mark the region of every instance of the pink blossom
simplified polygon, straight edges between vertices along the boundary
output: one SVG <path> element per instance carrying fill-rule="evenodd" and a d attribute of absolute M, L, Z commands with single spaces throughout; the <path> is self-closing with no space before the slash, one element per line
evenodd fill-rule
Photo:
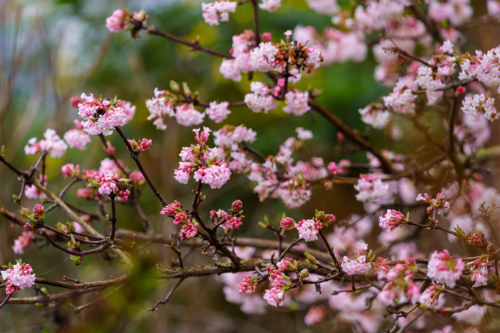
<path fill-rule="evenodd" d="M 326 310 L 324 306 L 322 305 L 318 305 L 316 306 L 311 306 L 308 311 L 305 317 L 304 316 L 304 321 L 307 326 L 313 326 L 320 323 L 326 319 Z"/>
<path fill-rule="evenodd" d="M 120 107 L 114 106 L 107 100 L 95 99 L 92 93 L 89 97 L 83 92 L 81 96 L 83 102 L 78 105 L 78 112 L 84 121 L 82 123 L 84 131 L 91 135 L 97 135 L 101 134 L 106 135 L 110 135 L 115 127 L 122 126 L 127 122 L 127 116 Z"/>
<path fill-rule="evenodd" d="M 389 272 L 390 268 L 388 264 L 388 260 L 383 258 L 379 257 L 375 263 L 374 262 L 374 267 L 375 273 L 377 276 L 378 280 L 382 280 L 382 279 L 386 278 L 387 273 Z"/>
<path fill-rule="evenodd" d="M 123 10 L 119 9 L 116 9 L 111 16 L 106 19 L 106 26 L 110 32 L 115 33 L 125 30 L 127 26 L 127 15 Z"/>
<path fill-rule="evenodd" d="M 474 305 L 469 308 L 463 311 L 452 314 L 452 318 L 456 319 L 457 321 L 464 322 L 471 325 L 476 326 L 480 323 L 487 311 L 487 306 Z"/>
<path fill-rule="evenodd" d="M 213 133 L 214 137 L 214 141 L 215 145 L 219 146 L 232 147 L 234 144 L 244 142 L 251 143 L 255 141 L 256 137 L 256 132 L 251 129 L 241 125 L 232 129 L 225 127 Z"/>
<path fill-rule="evenodd" d="M 462 111 L 466 114 L 473 119 L 478 119 L 481 114 L 484 114 L 485 118 L 490 121 L 500 119 L 500 113 L 498 113 L 495 107 L 495 99 L 488 97 L 484 94 L 476 94 L 472 96 L 466 96 L 462 103 Z"/>
<path fill-rule="evenodd" d="M 310 8 L 314 10 L 317 14 L 332 15 L 338 13 L 339 9 L 339 7 L 336 0 L 308 0 L 306 1 Z"/>
<path fill-rule="evenodd" d="M 95 198 L 94 191 L 93 189 L 89 188 L 82 188 L 77 190 L 77 197 L 84 200 L 92 200 Z"/>
<path fill-rule="evenodd" d="M 399 303 L 403 303 L 409 300 L 412 304 L 418 302 L 420 297 L 420 292 L 419 288 L 413 280 L 414 275 L 417 270 L 415 263 L 412 259 L 406 257 L 404 264 L 398 264 L 388 271 L 385 278 L 386 278 L 387 282 L 384 286 L 382 291 L 377 295 L 377 299 L 386 306 L 394 306 L 396 303 L 396 299 Z"/>
<path fill-rule="evenodd" d="M 44 199 L 46 198 L 46 194 L 39 189 L 34 185 L 26 185 L 25 188 L 25 196 L 29 199 Z"/>
<path fill-rule="evenodd" d="M 435 310 L 439 310 L 444 305 L 445 301 L 444 296 L 442 293 L 444 289 L 443 287 L 436 285 L 431 285 L 421 294 L 420 299 L 420 303 L 423 305 L 427 307 Z"/>
<path fill-rule="evenodd" d="M 363 109 L 359 109 L 359 114 L 360 112 L 362 121 L 365 123 L 373 126 L 374 128 L 381 129 L 385 128 L 390 121 L 391 117 L 390 112 L 379 107 L 375 107 L 374 105 L 370 104 Z"/>
<path fill-rule="evenodd" d="M 99 173 L 101 175 L 107 172 L 112 172 L 116 174 L 121 176 L 122 172 L 120 168 L 117 163 L 113 159 L 109 158 L 105 158 L 105 159 L 101 161 L 98 174 Z M 96 170 L 87 170 L 88 174 L 87 177 L 90 176 L 94 177 L 96 172 L 94 171 Z M 119 160 L 117 160 L 119 164 L 123 167 L 123 162 Z M 86 170 L 84 170 L 84 177 L 85 179 L 85 174 Z"/>
<path fill-rule="evenodd" d="M 354 259 L 350 259 L 346 256 L 344 256 L 343 261 L 341 265 L 343 271 L 348 275 L 356 275 L 363 274 L 367 273 L 370 269 L 372 265 L 368 262 L 366 262 L 366 258 L 367 259 L 365 255 L 362 255 Z"/>
<path fill-rule="evenodd" d="M 78 177 L 80 172 L 80 166 L 78 165 L 74 166 L 76 165 L 70 163 L 63 165 L 61 168 L 61 172 L 64 176 L 64 178 L 71 177 Z"/>
<path fill-rule="evenodd" d="M 262 3 L 258 5 L 261 9 L 269 12 L 273 12 L 277 10 L 281 5 L 281 0 L 262 0 Z"/>
<path fill-rule="evenodd" d="M 36 142 L 36 138 L 33 138 L 28 141 L 28 145 L 26 145 L 25 150 L 25 154 L 35 154 L 41 151 L 45 151 L 49 152 L 51 157 L 56 158 L 61 157 L 66 151 L 68 147 L 66 143 L 59 137 L 53 129 L 47 129 L 44 134 L 44 138 L 38 143 Z"/>
<path fill-rule="evenodd" d="M 279 64 L 276 59 L 276 55 L 278 54 L 278 49 L 273 43 L 269 42 L 264 42 L 259 44 L 259 46 L 253 49 L 250 54 L 250 62 L 253 70 L 265 72 L 271 71 L 275 69 Z"/>
<path fill-rule="evenodd" d="M 446 249 L 441 252 L 436 251 L 432 254 L 428 264 L 428 270 L 427 275 L 429 278 L 433 278 L 436 282 L 446 284 L 448 287 L 453 288 L 460 277 L 465 267 L 465 265 L 461 259 L 454 261 L 452 257 Z"/>
<path fill-rule="evenodd" d="M 116 174 L 113 172 L 106 172 L 98 178 L 100 186 L 98 192 L 103 195 L 109 195 L 107 196 L 114 195 L 118 199 L 125 201 L 128 200 L 128 195 L 130 195 L 130 191 L 120 184 L 118 184 Z"/>
<path fill-rule="evenodd" d="M 396 228 L 402 223 L 406 222 L 407 221 L 405 216 L 400 212 L 395 210 L 387 210 L 387 212 L 384 216 L 380 216 L 379 219 L 379 224 L 381 228 L 388 231 L 392 231 Z"/>
<path fill-rule="evenodd" d="M 202 8 L 203 12 L 202 16 L 206 23 L 212 25 L 219 25 L 219 21 L 229 21 L 229 12 L 235 12 L 237 6 L 237 2 L 232 2 L 223 0 L 221 1 L 216 1 L 208 4 L 202 3 Z"/>
<path fill-rule="evenodd" d="M 228 108 L 229 104 L 228 102 L 223 102 L 219 103 L 215 102 L 211 102 L 208 108 L 206 108 L 205 112 L 211 120 L 212 120 L 217 123 L 219 123 L 226 119 L 227 117 L 231 112 Z"/>
<path fill-rule="evenodd" d="M 177 121 L 180 125 L 187 126 L 193 126 L 198 125 L 202 123 L 205 116 L 205 114 L 201 113 L 194 109 L 193 104 L 184 104 L 175 108 Z"/>
<path fill-rule="evenodd" d="M 310 241 L 314 241 L 318 239 L 317 235 L 319 230 L 322 226 L 322 223 L 318 221 L 310 220 L 302 220 L 295 224 L 295 228 L 297 229 L 299 234 L 299 238 L 304 239 L 304 241 L 308 242 Z"/>
<path fill-rule="evenodd" d="M 245 95 L 245 103 L 252 111 L 256 112 L 260 112 L 264 111 L 266 113 L 271 110 L 276 109 L 277 105 L 274 100 L 274 97 L 270 93 L 268 86 L 260 82 L 252 82 L 250 86 L 252 93 Z"/>
<path fill-rule="evenodd" d="M 480 261 L 478 258 L 471 266 L 472 273 L 471 278 L 472 281 L 476 283 L 471 287 L 477 288 L 476 287 L 486 286 L 488 278 L 487 279 L 488 269 L 488 262 L 486 261 Z"/>
<path fill-rule="evenodd" d="M 446 40 L 443 44 L 439 49 L 440 52 L 443 53 L 453 54 L 453 49 L 454 45 L 449 41 L 451 40 Z"/>
<path fill-rule="evenodd" d="M 443 193 L 438 193 L 435 199 L 431 197 L 426 193 L 423 194 L 419 193 L 416 199 L 418 201 L 423 201 L 428 204 L 431 204 L 427 208 L 428 215 L 431 211 L 436 210 L 438 214 L 442 213 L 447 210 L 450 206 L 449 202 L 445 200 L 445 197 Z"/>
<path fill-rule="evenodd" d="M 268 303 L 270 305 L 275 307 L 284 305 L 284 292 L 282 289 L 278 288 L 270 288 L 272 289 L 267 289 L 263 297 Z"/>
<path fill-rule="evenodd" d="M 285 100 L 286 106 L 282 109 L 286 113 L 291 113 L 297 116 L 302 115 L 311 109 L 308 104 L 309 92 L 301 92 L 297 90 L 289 90 L 285 95 Z"/>
<path fill-rule="evenodd" d="M 129 178 L 133 184 L 143 185 L 145 183 L 145 179 L 141 171 L 134 171 L 129 174 Z"/>
<path fill-rule="evenodd" d="M 203 167 L 199 169 L 194 173 L 194 177 L 196 181 L 202 181 L 200 182 L 210 185 L 211 189 L 221 188 L 229 179 L 231 175 L 231 172 L 228 167 L 226 163 L 221 163 L 218 165 L 214 164 L 209 167 Z"/>
<path fill-rule="evenodd" d="M 6 270 L 1 271 L 2 280 L 6 281 L 6 294 L 9 295 L 20 289 L 29 288 L 35 284 L 35 274 L 30 274 L 34 271 L 29 264 L 20 264 L 18 263 L 12 267 Z"/>
<path fill-rule="evenodd" d="M 180 162 L 179 164 L 179 168 L 174 170 L 175 177 L 174 175 L 174 177 L 179 183 L 183 184 L 187 184 L 193 170 L 193 163 L 189 162 Z"/>
<path fill-rule="evenodd" d="M 252 277 L 245 275 L 243 275 L 243 277 L 238 287 L 239 289 L 239 293 L 251 294 L 255 292 L 257 283 L 256 282 Z"/>
<path fill-rule="evenodd" d="M 313 134 L 312 132 L 301 127 L 297 127 L 299 128 L 296 128 L 297 136 L 299 140 L 309 140 L 313 138 Z"/>
<path fill-rule="evenodd" d="M 17 238 L 14 242 L 14 244 L 12 247 L 14 253 L 19 254 L 23 254 L 26 247 L 30 245 L 31 241 L 36 237 L 32 231 L 28 231 L 26 232 L 22 232 L 22 235 Z"/>
<path fill-rule="evenodd" d="M 379 199 L 387 194 L 389 190 L 389 186 L 383 183 L 379 176 L 373 175 L 362 174 L 359 179 L 357 185 L 354 185 L 354 188 L 359 192 L 356 196 L 356 200 L 363 202 L 375 201 Z"/>
<path fill-rule="evenodd" d="M 154 97 L 146 101 L 146 106 L 150 114 L 147 120 L 149 121 L 154 120 L 153 124 L 157 127 L 157 129 L 165 130 L 167 127 L 164 123 L 164 117 L 168 115 L 171 117 L 175 116 L 172 100 L 167 100 L 166 91 L 155 88 L 154 93 Z"/>
<path fill-rule="evenodd" d="M 436 1 L 429 1 L 428 13 L 431 18 L 437 22 L 445 21 L 449 21 L 454 26 L 460 25 L 468 21 L 472 17 L 473 11 L 472 7 L 469 4 L 469 0 L 452 0 L 445 2 L 441 3 Z"/>
<path fill-rule="evenodd" d="M 116 106 L 122 109 L 122 112 L 125 118 L 125 123 L 126 123 L 130 122 L 133 118 L 135 114 L 136 108 L 136 106 L 131 104 L 131 102 L 123 100 L 119 100 L 116 104 Z"/>
<path fill-rule="evenodd" d="M 75 148 L 81 150 L 85 150 L 87 144 L 91 141 L 90 137 L 83 129 L 83 125 L 78 120 L 74 120 L 75 128 L 68 131 L 63 135 L 64 139 L 70 148 Z"/>

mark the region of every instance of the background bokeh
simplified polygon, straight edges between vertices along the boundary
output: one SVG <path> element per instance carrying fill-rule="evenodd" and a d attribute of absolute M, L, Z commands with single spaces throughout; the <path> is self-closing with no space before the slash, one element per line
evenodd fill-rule
<path fill-rule="evenodd" d="M 153 147 L 140 158 L 167 201 L 177 200 L 187 205 L 191 201 L 194 184 L 180 185 L 173 179 L 173 169 L 177 167 L 179 150 L 193 141 L 192 129 L 180 126 L 171 118 L 166 131 L 159 131 L 147 121 L 146 99 L 152 97 L 154 88 L 168 89 L 170 80 L 187 82 L 193 91 L 198 91 L 202 101 L 242 101 L 250 83 L 246 78 L 237 83 L 224 79 L 218 71 L 221 60 L 206 54 L 192 52 L 186 47 L 155 36 L 147 36 L 143 31 L 135 41 L 128 33 L 112 34 L 105 28 L 105 20 L 115 8 L 126 7 L 133 11 L 143 9 L 149 14 L 148 22 L 167 32 L 193 41 L 199 35 L 201 44 L 228 53 L 232 36 L 252 27 L 251 5 L 242 6 L 218 27 L 208 26 L 201 17 L 201 1 L 97 1 L 23 1 L 1 0 L 0 8 L 0 143 L 7 147 L 6 157 L 15 165 L 26 169 L 36 161 L 37 156 L 26 156 L 22 150 L 29 138 L 42 136 L 46 128 L 54 128 L 60 136 L 71 127 L 77 114 L 68 99 L 83 92 L 131 101 L 137 108 L 135 119 L 123 129 L 128 138 L 153 138 Z M 213 277 L 190 279 L 183 283 L 169 303 L 153 313 L 145 311 L 164 296 L 175 281 L 155 281 L 151 278 L 155 263 L 168 267 L 173 254 L 162 245 L 150 245 L 141 252 L 142 263 L 136 269 L 137 278 L 107 299 L 74 316 L 69 304 L 54 309 L 23 305 L 6 306 L 0 312 L 0 332 L 286 332 L 331 331 L 333 324 L 339 332 L 352 330 L 347 325 L 344 329 L 332 319 L 313 329 L 306 328 L 303 319 L 306 309 L 297 305 L 294 310 L 272 308 L 264 315 L 244 315 L 237 305 L 226 301 L 222 292 L 222 284 Z M 408 124 L 401 124 L 406 141 L 394 142 L 382 131 L 368 131 L 360 119 L 358 109 L 386 94 L 389 90 L 374 81 L 372 72 L 376 64 L 370 54 L 366 62 L 335 64 L 304 77 L 296 87 L 303 90 L 310 86 L 323 90 L 318 100 L 348 124 L 366 134 L 375 145 L 397 152 L 407 152 L 422 144 L 420 136 L 413 137 Z M 246 218 L 239 234 L 253 237 L 272 238 L 273 234 L 256 225 L 266 216 L 275 221 L 285 212 L 297 220 L 311 216 L 316 208 L 336 215 L 341 219 L 364 208 L 355 200 L 353 187 L 340 187 L 328 192 L 319 187 L 315 188 L 311 200 L 301 208 L 290 210 L 274 199 L 260 203 L 245 175 L 235 175 L 221 190 L 203 190 L 207 197 L 200 209 L 206 215 L 210 209 L 228 208 L 234 199 L 243 199 Z M 335 155 L 336 130 L 317 115 L 297 117 L 285 114 L 280 108 L 265 115 L 253 113 L 245 107 L 234 108 L 225 123 L 235 125 L 244 124 L 258 132 L 258 138 L 252 146 L 266 155 L 275 154 L 286 138 L 295 135 L 295 128 L 300 126 L 313 131 L 315 138 L 305 147 L 311 156 L 321 156 L 327 161 L 348 157 L 354 162 L 366 162 L 366 154 L 362 152 L 347 156 Z M 21 258 L 32 265 L 38 277 L 60 280 L 65 275 L 84 281 L 103 280 L 123 273 L 119 264 L 112 265 L 97 256 L 85 258 L 83 265 L 76 267 L 67 255 L 50 247 L 31 246 Z M 315 26 L 320 31 L 330 24 L 330 17 L 318 15 L 309 9 L 303 0 L 284 1 L 276 13 L 260 12 L 261 31 L 271 31 L 275 41 L 282 37 L 284 31 L 295 28 L 298 24 Z M 86 151 L 69 150 L 61 159 L 48 158 L 48 186 L 57 193 L 68 183 L 60 174 L 60 167 L 67 163 L 79 163 L 82 169 L 97 168 L 106 155 L 98 139 L 94 138 Z M 175 229 L 171 222 L 159 215 L 161 205 L 147 187 L 141 198 L 141 204 L 157 233 L 170 234 Z M 0 205 L 14 212 L 19 208 L 11 200 L 12 194 L 19 193 L 20 185 L 15 176 L 0 165 Z M 0 263 L 5 264 L 18 258 L 10 248 L 21 230 L 0 218 Z M 131 207 L 119 206 L 118 227 L 141 231 L 141 226 Z M 108 138 L 117 149 L 117 155 L 133 170 L 134 164 L 128 158 L 123 143 L 115 133 Z M 47 223 L 67 222 L 67 217 L 57 210 L 47 215 Z M 496 45 L 492 35 L 483 34 L 479 47 L 486 49 Z M 210 259 L 194 253 L 186 264 L 209 263 Z M 96 298 L 93 293 L 71 301 L 79 306 Z M 77 203 L 75 186 L 67 195 L 68 202 Z M 222 126 L 207 119 L 205 125 L 216 131 Z M 81 203 L 89 210 L 96 211 L 95 203 Z M 23 200 L 24 207 L 32 208 L 36 201 Z M 33 294 L 32 289 L 18 292 L 18 297 Z M 267 80 L 261 73 L 256 73 L 256 79 Z M 483 0 L 474 5 L 481 11 Z M 50 293 L 59 290 L 47 287 Z"/>

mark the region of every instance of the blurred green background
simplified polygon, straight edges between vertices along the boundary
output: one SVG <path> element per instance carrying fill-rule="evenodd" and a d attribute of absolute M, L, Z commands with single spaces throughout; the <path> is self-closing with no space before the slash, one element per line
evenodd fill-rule
<path fill-rule="evenodd" d="M 187 186 L 178 184 L 173 177 L 173 169 L 177 167 L 180 148 L 193 142 L 192 129 L 177 125 L 174 118 L 168 120 L 167 131 L 159 131 L 147 121 L 146 99 L 152 98 L 154 88 L 168 89 L 170 80 L 187 82 L 193 91 L 198 91 L 202 101 L 242 101 L 251 84 L 245 77 L 238 83 L 224 79 L 218 71 L 221 60 L 155 36 L 147 36 L 143 31 L 135 41 L 128 33 L 111 34 L 105 27 L 105 20 L 116 8 L 127 7 L 132 11 L 143 9 L 149 14 L 148 22 L 169 33 L 191 40 L 199 36 L 202 45 L 227 53 L 231 47 L 232 36 L 252 27 L 251 4 L 242 6 L 218 27 L 211 27 L 202 20 L 200 1 L 20 1 L 2 0 L 0 4 L 0 51 L 1 57 L 0 144 L 7 146 L 6 158 L 18 167 L 26 169 L 36 161 L 37 156 L 25 156 L 23 147 L 31 137 L 41 138 L 46 128 L 54 128 L 61 137 L 71 126 L 78 113 L 70 106 L 69 98 L 84 92 L 131 101 L 137 108 L 135 119 L 123 129 L 128 138 L 153 138 L 153 147 L 140 158 L 163 195 L 170 202 L 176 199 L 187 206 L 192 200 L 193 183 Z M 145 310 L 164 297 L 175 281 L 153 281 L 151 277 L 155 263 L 168 267 L 173 254 L 162 245 L 150 245 L 142 252 L 134 281 L 103 301 L 76 315 L 68 304 L 62 307 L 43 308 L 27 305 L 6 306 L 0 312 L 0 332 L 308 332 L 303 320 L 307 307 L 290 312 L 284 308 L 270 309 L 266 315 L 246 315 L 239 310 L 239 305 L 227 302 L 222 292 L 222 284 L 211 277 L 186 280 L 174 295 L 170 302 L 153 313 Z M 235 175 L 221 190 L 203 190 L 208 199 L 200 207 L 205 217 L 211 209 L 227 209 L 235 199 L 243 200 L 246 217 L 238 235 L 273 238 L 273 234 L 256 225 L 266 215 L 276 222 L 284 211 L 296 220 L 313 215 L 315 209 L 324 210 L 341 218 L 362 210 L 361 204 L 355 201 L 353 187 L 340 187 L 328 192 L 317 186 L 309 203 L 291 211 L 274 199 L 260 204 L 246 175 Z M 335 64 L 303 77 L 296 87 L 303 90 L 310 86 L 323 90 L 318 100 L 348 124 L 364 132 L 366 127 L 360 120 L 358 109 L 386 94 L 389 90 L 373 80 L 374 61 L 371 52 L 364 63 Z M 295 135 L 295 128 L 300 126 L 313 131 L 315 138 L 305 146 L 311 156 L 322 156 L 326 162 L 344 158 L 335 154 L 336 130 L 317 115 L 297 117 L 285 114 L 280 107 L 266 115 L 253 113 L 245 107 L 232 108 L 232 113 L 224 123 L 235 125 L 244 124 L 258 132 L 258 138 L 251 146 L 265 154 L 275 154 L 286 138 Z M 85 258 L 83 265 L 76 268 L 67 255 L 48 246 L 40 249 L 35 245 L 28 248 L 22 258 L 32 265 L 38 277 L 60 280 L 64 275 L 84 281 L 93 281 L 121 275 L 124 268 L 94 256 Z M 276 13 L 259 12 L 262 32 L 271 31 L 274 41 L 281 39 L 285 31 L 300 25 L 312 25 L 320 31 L 331 24 L 331 17 L 318 15 L 308 8 L 304 0 L 285 1 Z M 98 138 L 93 138 L 86 151 L 69 150 L 61 159 L 48 158 L 48 186 L 57 193 L 69 182 L 60 175 L 60 167 L 67 163 L 78 163 L 84 169 L 97 168 L 106 155 Z M 147 187 L 141 198 L 141 204 L 157 233 L 169 234 L 176 230 L 171 222 L 160 215 L 161 205 Z M 20 209 L 12 202 L 11 195 L 19 193 L 20 185 L 15 176 L 0 165 L 0 205 L 12 211 Z M 0 264 L 14 262 L 18 257 L 10 248 L 21 230 L 0 219 Z M 410 149 L 419 143 L 410 140 L 399 143 L 389 142 L 381 131 L 373 130 L 367 134 L 374 144 L 398 152 Z M 131 207 L 119 206 L 118 227 L 141 231 L 141 226 Z M 117 155 L 133 170 L 134 164 L 128 159 L 123 142 L 114 134 L 108 138 L 117 149 Z M 67 221 L 67 217 L 55 209 L 45 218 L 50 225 Z M 186 264 L 209 263 L 211 259 L 193 255 Z M 70 302 L 80 305 L 97 298 L 93 293 Z M 313 331 L 330 331 L 334 322 L 327 321 Z M 365 153 L 348 156 L 353 162 L 366 162 Z M 68 202 L 77 203 L 76 186 L 67 195 Z M 223 126 L 207 119 L 204 125 L 216 130 Z M 82 203 L 85 208 L 97 212 L 96 203 Z M 33 295 L 32 289 L 16 293 L 17 297 Z M 31 209 L 36 202 L 24 199 L 23 205 Z M 263 75 L 257 74 L 254 79 L 267 82 Z M 47 288 L 51 293 L 62 290 Z"/>

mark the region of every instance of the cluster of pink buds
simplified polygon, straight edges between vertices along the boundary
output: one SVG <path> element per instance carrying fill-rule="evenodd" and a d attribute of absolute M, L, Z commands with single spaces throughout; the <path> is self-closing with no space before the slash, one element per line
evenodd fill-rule
<path fill-rule="evenodd" d="M 140 140 L 137 142 L 133 139 L 128 141 L 133 151 L 138 152 L 142 152 L 147 151 L 152 144 L 152 140 L 150 139 L 142 138 L 144 139 Z"/>
<path fill-rule="evenodd" d="M 206 144 L 209 138 L 211 130 L 205 126 L 200 135 L 200 129 L 193 130 L 196 134 L 195 139 L 198 144 L 183 148 L 180 154 L 183 162 L 180 161 L 179 168 L 175 170 L 175 180 L 186 185 L 192 173 L 195 180 L 208 185 L 213 189 L 222 187 L 229 179 L 231 175 L 231 172 L 228 167 L 227 163 L 223 163 L 221 159 L 217 157 L 217 149 L 209 148 Z"/>
<path fill-rule="evenodd" d="M 420 300 L 420 289 L 413 279 L 418 269 L 411 258 L 404 259 L 404 264 L 398 264 L 388 271 L 383 278 L 387 280 L 387 282 L 384 286 L 381 292 L 377 295 L 377 299 L 386 306 L 394 306 L 398 303 L 403 303 L 409 301 L 413 304 Z"/>
<path fill-rule="evenodd" d="M 257 284 L 258 281 L 256 279 L 246 275 L 242 275 L 244 276 L 239 284 L 239 293 L 251 294 L 255 292 Z"/>
<path fill-rule="evenodd" d="M 286 217 L 285 213 L 281 221 L 280 222 L 280 226 L 285 230 L 293 230 L 295 227 L 296 222 L 291 218 L 290 217 Z"/>
<path fill-rule="evenodd" d="M 6 294 L 9 295 L 20 289 L 29 288 L 35 284 L 35 274 L 30 274 L 34 271 L 29 264 L 23 264 L 21 260 L 15 265 L 9 264 L 9 268 L 5 270 L 1 271 L 1 278 L 5 281 L 6 285 Z"/>
<path fill-rule="evenodd" d="M 366 253 L 368 248 L 367 244 L 363 243 L 357 247 L 357 251 L 355 257 L 351 259 L 344 255 L 343 261 L 341 265 L 343 271 L 348 275 L 355 275 L 364 274 L 368 272 L 372 267 L 371 262 L 372 257 L 371 250 L 367 257 Z"/>
<path fill-rule="evenodd" d="M 384 216 L 380 216 L 379 219 L 379 224 L 381 228 L 388 231 L 392 231 L 401 225 L 409 222 L 408 217 L 409 219 L 409 214 L 406 218 L 401 212 L 394 210 L 392 210 L 388 209 L 386 214 Z"/>
<path fill-rule="evenodd" d="M 227 212 L 221 209 L 217 211 L 210 211 L 210 216 L 213 222 L 217 224 L 222 222 L 221 226 L 226 229 L 238 229 L 242 224 L 243 212 L 242 208 L 243 208 L 241 200 L 237 200 L 233 202 L 230 213 Z"/>
<path fill-rule="evenodd" d="M 429 278 L 433 278 L 436 282 L 445 284 L 452 289 L 455 286 L 456 282 L 461 276 L 465 268 L 465 264 L 463 263 L 461 259 L 454 261 L 452 257 L 446 249 L 441 252 L 436 251 L 432 254 L 428 264 L 428 270 L 427 275 Z"/>
<path fill-rule="evenodd" d="M 44 207 L 39 204 L 36 204 L 32 213 L 29 209 L 25 208 L 22 208 L 20 212 L 22 216 L 29 219 L 29 222 L 24 225 L 23 228 L 28 231 L 32 231 L 36 229 L 37 229 L 37 224 L 42 223 L 43 223 L 44 219 L 45 213 Z"/>
<path fill-rule="evenodd" d="M 130 181 L 129 179 L 118 178 L 115 172 L 104 172 L 95 179 L 89 177 L 89 187 L 97 187 L 100 194 L 112 197 L 116 200 L 127 201 L 130 194 L 130 192 L 127 188 Z"/>
<path fill-rule="evenodd" d="M 271 265 L 267 267 L 267 271 L 269 275 L 270 279 L 272 283 L 272 288 L 266 290 L 263 297 L 269 304 L 275 307 L 279 306 L 283 306 L 284 302 L 285 293 L 288 289 L 288 285 L 284 282 L 291 279 L 285 275 L 285 271 L 297 271 L 299 262 L 290 258 L 284 258 L 274 266 L 275 265 Z M 300 272 L 299 276 L 300 278 L 309 276 L 307 270 L 304 270 L 304 272 Z"/>
<path fill-rule="evenodd" d="M 163 208 L 160 214 L 168 216 L 174 218 L 173 223 L 177 225 L 182 225 L 182 228 L 179 234 L 182 239 L 188 239 L 192 238 L 196 236 L 197 232 L 198 223 L 192 220 L 190 216 L 187 212 L 183 210 L 183 206 L 179 202 L 175 201 Z"/>
<path fill-rule="evenodd" d="M 46 194 L 39 189 L 39 188 L 34 185 L 26 185 L 25 188 L 25 196 L 30 199 L 44 199 L 46 198 Z M 40 174 L 39 177 L 40 181 L 45 184 L 48 176 Z"/>
<path fill-rule="evenodd" d="M 427 207 L 427 213 L 430 214 L 434 209 L 439 214 L 443 212 L 448 209 L 449 209 L 450 205 L 448 201 L 445 200 L 445 195 L 442 193 L 438 193 L 435 199 L 431 197 L 426 193 L 422 194 L 418 194 L 417 198 L 415 199 L 418 201 L 423 201 L 428 204 L 431 205 Z"/>
<path fill-rule="evenodd" d="M 145 184 L 145 179 L 143 174 L 139 171 L 134 171 L 129 174 L 129 177 L 132 183 L 136 185 L 141 186 Z"/>
<path fill-rule="evenodd" d="M 61 172 L 64 176 L 64 178 L 73 177 L 79 177 L 80 173 L 80 167 L 77 163 L 76 167 L 74 164 L 69 163 L 67 164 L 66 164 L 61 167 Z"/>

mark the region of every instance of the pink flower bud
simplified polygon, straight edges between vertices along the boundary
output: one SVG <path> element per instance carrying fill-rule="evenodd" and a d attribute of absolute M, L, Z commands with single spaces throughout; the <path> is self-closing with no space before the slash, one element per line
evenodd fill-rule
<path fill-rule="evenodd" d="M 261 41 L 264 42 L 270 42 L 272 39 L 272 34 L 269 32 L 264 32 L 261 36 Z"/>
<path fill-rule="evenodd" d="M 233 203 L 231 208 L 234 212 L 242 210 L 243 206 L 242 205 L 242 201 L 240 200 L 235 200 Z"/>
<path fill-rule="evenodd" d="M 70 102 L 72 107 L 78 107 L 78 104 L 82 102 L 81 98 L 78 96 L 74 96 L 70 98 Z"/>
<path fill-rule="evenodd" d="M 285 217 L 280 221 L 280 225 L 283 229 L 287 230 L 291 230 L 294 229 L 295 225 L 295 221 L 291 218 L 289 217 Z"/>
<path fill-rule="evenodd" d="M 458 96 L 465 93 L 466 92 L 466 88 L 463 86 L 459 86 L 455 91 L 455 96 L 459 97 Z"/>
<path fill-rule="evenodd" d="M 39 204 L 36 204 L 33 211 L 33 214 L 36 219 L 43 221 L 45 213 L 44 207 Z"/>

